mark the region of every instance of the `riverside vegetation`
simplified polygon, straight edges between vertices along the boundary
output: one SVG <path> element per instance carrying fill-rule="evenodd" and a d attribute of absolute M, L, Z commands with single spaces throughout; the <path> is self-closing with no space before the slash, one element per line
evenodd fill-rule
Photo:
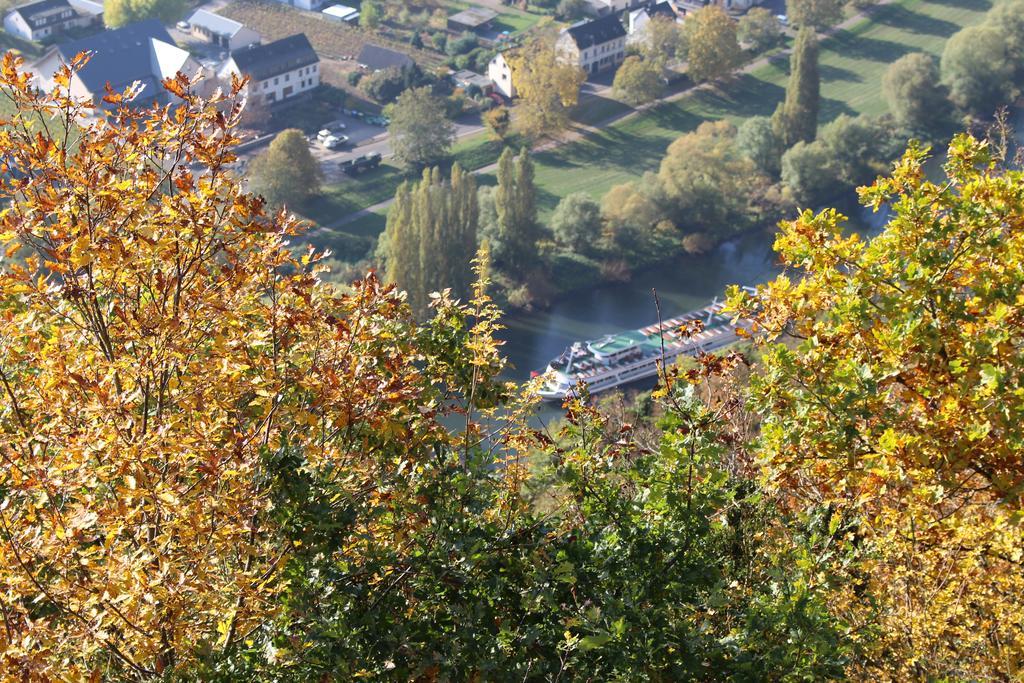
<path fill-rule="evenodd" d="M 804 213 L 783 225 L 775 246 L 788 272 L 753 293 L 732 292 L 729 307 L 751 321 L 749 349 L 664 369 L 656 392 L 617 409 L 570 400 L 562 430 L 530 429 L 531 389 L 500 382 L 499 312 L 488 296 L 489 256 L 481 250 L 465 304 L 442 290 L 417 319 L 405 293 L 370 274 L 342 291 L 323 281 L 321 254 L 293 255 L 287 244 L 304 226 L 243 189 L 229 171 L 241 108 L 233 100 L 205 102 L 182 75 L 164 84 L 181 102 L 143 112 L 119 106 L 131 93 L 108 95 L 114 114 L 86 123 L 67 88 L 84 55 L 59 74 L 55 94 L 41 94 L 8 54 L 0 71 L 0 88 L 17 106 L 3 122 L 0 233 L 6 246 L 0 295 L 0 680 L 90 680 L 724 680 L 1020 680 L 1024 669 L 1024 297 L 1024 178 L 996 145 L 961 134 L 950 144 L 942 183 L 924 179 L 925 149 L 913 144 L 891 175 L 860 191 L 864 202 L 896 213 L 873 242 L 843 233 L 838 212 Z M 446 186 L 428 172 L 407 200 L 456 214 L 473 187 L 467 177 Z M 507 161 L 497 206 L 528 185 L 527 155 Z M 499 231 L 523 217 L 498 208 Z M 719 145 L 718 127 L 701 138 Z"/>
<path fill-rule="evenodd" d="M 822 100 L 822 76 L 836 72 L 834 53 L 822 67 L 816 37 L 811 29 L 800 30 L 794 47 L 785 95 L 774 115 L 731 116 L 727 121 L 692 122 L 693 115 L 682 122 L 696 129 L 673 139 L 653 169 L 641 175 L 637 170 L 651 167 L 650 159 L 631 156 L 633 180 L 617 184 L 601 181 L 605 170 L 597 168 L 603 144 L 615 150 L 630 144 L 652 151 L 646 141 L 625 134 L 626 124 L 556 150 L 535 155 L 537 225 L 526 229 L 540 237 L 536 257 L 528 272 L 509 266 L 496 254 L 493 272 L 499 301 L 513 307 L 542 304 L 563 293 L 595 283 L 628 279 L 632 272 L 684 252 L 699 253 L 750 229 L 767 229 L 799 207 L 845 200 L 856 186 L 885 173 L 910 138 L 936 142 L 947 140 L 965 115 L 982 121 L 1015 96 L 1023 77 L 1012 58 L 1020 42 L 1014 13 L 1023 9 L 1020 0 L 998 2 L 977 26 L 968 27 L 946 44 L 941 62 L 928 53 L 905 50 L 878 78 L 876 98 L 889 113 L 878 115 L 834 114 L 836 103 Z M 660 87 L 654 75 L 663 67 L 666 53 L 678 54 L 699 45 L 699 32 L 656 21 L 653 46 L 645 43 L 625 67 L 616 89 L 625 100 L 642 101 L 656 95 Z M 486 231 L 494 174 L 481 175 L 479 242 Z M 333 263 L 342 280 L 375 263 L 373 259 Z M 505 117 L 493 154 L 521 143 L 510 135 Z M 573 192 L 581 173 L 592 170 L 599 188 Z M 718 114 L 751 110 L 750 94 L 739 87 L 741 100 Z M 801 10 L 830 17 L 831 3 L 806 3 Z M 822 48 L 843 54 L 845 32 Z M 878 9 L 888 23 L 900 20 L 899 7 Z M 724 27 L 709 8 L 707 20 L 692 25 Z M 637 122 L 666 114 L 664 106 L 638 117 Z M 353 253 L 348 242 L 337 242 L 345 259 Z M 726 97 L 734 86 L 725 83 L 719 96 Z M 601 220 L 593 220 L 595 205 Z"/>

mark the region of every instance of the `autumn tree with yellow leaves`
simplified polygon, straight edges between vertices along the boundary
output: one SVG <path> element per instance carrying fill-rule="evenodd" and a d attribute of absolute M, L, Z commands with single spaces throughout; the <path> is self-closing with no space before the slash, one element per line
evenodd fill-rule
<path fill-rule="evenodd" d="M 277 519 L 272 484 L 283 453 L 301 452 L 303 469 L 323 473 L 354 501 L 377 500 L 376 485 L 395 473 L 400 452 L 380 456 L 381 441 L 416 451 L 422 439 L 442 443 L 448 435 L 435 421 L 448 405 L 466 408 L 469 398 L 457 399 L 477 372 L 474 394 L 483 398 L 492 363 L 485 344 L 477 352 L 429 342 L 431 333 L 419 334 L 402 296 L 370 277 L 342 295 L 319 282 L 317 255 L 294 257 L 285 244 L 300 226 L 287 215 L 268 213 L 260 198 L 243 192 L 229 169 L 240 110 L 201 100 L 183 75 L 164 83 L 176 103 L 140 112 L 124 106 L 132 92 L 107 94 L 107 114 L 68 96 L 68 83 L 85 56 L 58 72 L 54 95 L 40 94 L 11 54 L 4 56 L 0 89 L 18 110 L 0 124 L 1 196 L 9 203 L 0 216 L 6 259 L 0 286 L 0 680 L 144 679 L 189 670 L 251 638 L 280 611 L 281 573 L 297 543 Z M 361 517 L 359 533 L 391 538 L 418 519 Z M 435 302 L 445 320 L 462 320 L 442 297 Z"/>
<path fill-rule="evenodd" d="M 891 205 L 893 213 L 884 231 L 871 241 L 842 231 L 844 219 L 836 211 L 807 212 L 782 228 L 775 245 L 789 271 L 751 295 L 735 292 L 731 304 L 755 322 L 764 360 L 750 387 L 754 406 L 764 419 L 759 447 L 774 483 L 797 505 L 829 509 L 835 549 L 848 548 L 861 559 L 842 570 L 848 578 L 832 605 L 855 629 L 868 651 L 849 668 L 860 680 L 1019 680 L 1024 670 L 1024 236 L 1024 172 L 1006 167 L 989 144 L 964 135 L 951 142 L 942 182 L 927 181 L 923 166 L 927 151 L 913 145 L 890 177 L 860 191 L 863 201 L 876 209 Z"/>
<path fill-rule="evenodd" d="M 578 101 L 581 86 L 586 81 L 586 74 L 578 66 L 561 61 L 549 40 L 537 39 L 515 52 L 509 58 L 513 81 L 519 100 L 514 121 L 518 131 L 529 138 L 555 135 L 565 130 L 570 124 L 569 114 Z"/>

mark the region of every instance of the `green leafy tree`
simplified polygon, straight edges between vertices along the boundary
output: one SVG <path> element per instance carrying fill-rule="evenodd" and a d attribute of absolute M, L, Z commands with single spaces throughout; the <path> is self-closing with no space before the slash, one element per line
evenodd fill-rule
<path fill-rule="evenodd" d="M 866 116 L 853 117 L 843 114 L 821 129 L 819 140 L 829 152 L 830 164 L 836 175 L 837 179 L 851 187 L 874 180 L 876 176 L 886 171 L 889 165 L 889 160 L 899 154 L 895 135 L 879 121 Z"/>
<path fill-rule="evenodd" d="M 638 46 L 643 57 L 650 62 L 660 64 L 664 66 L 686 58 L 687 50 L 687 37 L 682 25 L 673 19 L 659 14 L 652 17 L 642 30 L 642 36 Z"/>
<path fill-rule="evenodd" d="M 661 185 L 673 209 L 677 222 L 695 230 L 719 233 L 728 230 L 738 230 L 749 223 L 748 208 L 755 186 L 759 184 L 758 173 L 750 160 L 740 154 L 735 143 L 736 129 L 728 121 L 704 122 L 696 131 L 683 135 L 670 145 L 661 163 L 658 175 Z"/>
<path fill-rule="evenodd" d="M 1007 51 L 1018 66 L 1018 75 L 1024 61 L 1024 0 L 1002 0 L 994 5 L 986 15 L 985 24 L 1002 32 Z"/>
<path fill-rule="evenodd" d="M 771 10 L 761 7 L 754 7 L 741 17 L 739 21 L 737 34 L 739 42 L 747 44 L 756 52 L 761 52 L 777 45 L 781 40 L 783 33 L 782 25 Z"/>
<path fill-rule="evenodd" d="M 521 278 L 539 265 L 538 242 L 542 234 L 537 218 L 536 193 L 533 162 L 528 151 L 524 149 L 517 156 L 510 147 L 505 149 L 498 161 L 497 172 L 497 185 L 494 195 L 495 208 L 497 216 L 498 240 L 502 251 L 495 254 L 507 265 L 509 273 L 515 273 Z"/>
<path fill-rule="evenodd" d="M 774 131 L 771 118 L 761 116 L 746 119 L 738 129 L 736 137 L 736 144 L 738 152 L 752 161 L 756 167 L 766 174 L 771 175 L 778 174 L 783 150 L 782 145 Z"/>
<path fill-rule="evenodd" d="M 272 205 L 295 205 L 300 204 L 310 197 L 319 193 L 322 176 L 320 165 L 310 152 L 309 143 L 302 132 L 297 129 L 288 129 L 278 134 L 265 152 L 255 159 L 252 165 L 251 180 L 253 191 L 263 195 Z"/>
<path fill-rule="evenodd" d="M 586 193 L 579 192 L 570 194 L 562 199 L 551 216 L 550 225 L 555 238 L 562 244 L 579 254 L 586 254 L 595 251 L 600 239 L 602 226 L 600 205 Z"/>
<path fill-rule="evenodd" d="M 979 115 L 990 115 L 996 108 L 1011 101 L 1017 92 L 1013 78 L 1016 69 L 1008 49 L 1004 33 L 1000 29 L 987 25 L 967 27 L 955 34 L 946 44 L 941 61 L 941 71 L 942 81 L 949 89 L 951 100 L 960 108 Z"/>
<path fill-rule="evenodd" d="M 812 142 L 816 136 L 820 103 L 819 51 L 816 34 L 809 28 L 802 28 L 798 34 L 790 62 L 791 70 L 786 90 L 786 98 L 779 106 L 773 116 L 774 131 L 786 149 L 801 141 Z"/>
<path fill-rule="evenodd" d="M 444 180 L 439 169 L 425 169 L 419 183 L 403 183 L 396 192 L 395 200 L 389 210 L 387 224 L 378 247 L 378 257 L 385 262 L 386 279 L 406 291 L 411 308 L 420 316 L 426 316 L 432 293 L 448 288 L 457 296 L 469 296 L 471 280 L 471 263 L 476 252 L 479 214 L 476 183 L 473 177 L 454 164 L 450 180 Z"/>
<path fill-rule="evenodd" d="M 664 90 L 664 83 L 661 66 L 636 56 L 628 56 L 616 72 L 613 84 L 613 92 L 619 97 L 629 104 L 636 105 L 652 101 L 660 96 Z"/>
<path fill-rule="evenodd" d="M 692 80 L 698 83 L 725 77 L 739 64 L 742 54 L 737 38 L 736 22 L 718 5 L 709 5 L 689 15 L 683 26 L 686 32 L 688 71 Z"/>
<path fill-rule="evenodd" d="M 792 193 L 796 200 L 806 206 L 824 199 L 837 191 L 838 178 L 830 150 L 821 141 L 809 142 L 800 141 L 784 153 L 781 160 L 781 178 L 783 183 Z"/>
<path fill-rule="evenodd" d="M 444 100 L 432 94 L 430 88 L 424 86 L 408 90 L 399 95 L 391 110 L 391 119 L 388 129 L 390 142 L 395 158 L 407 168 L 416 168 L 437 162 L 447 157 L 454 141 L 455 132 L 454 125 L 447 118 Z"/>
<path fill-rule="evenodd" d="M 104 5 L 104 22 L 108 27 L 115 28 L 134 22 L 152 18 L 157 19 L 164 23 L 173 23 L 182 17 L 187 7 L 185 0 L 112 0 Z"/>
<path fill-rule="evenodd" d="M 381 14 L 380 9 L 375 2 L 364 2 L 361 6 L 360 10 L 359 21 L 361 27 L 366 29 L 373 30 L 377 29 L 380 25 L 381 21 Z"/>
<path fill-rule="evenodd" d="M 516 120 L 517 129 L 529 139 L 559 134 L 570 125 L 569 113 L 578 102 L 581 87 L 587 76 L 578 66 L 560 61 L 548 40 L 536 39 L 508 56 L 514 86 L 519 98 Z"/>
<path fill-rule="evenodd" d="M 902 126 L 915 130 L 926 130 L 933 127 L 947 115 L 949 110 L 946 95 L 940 84 L 940 76 L 938 66 L 934 58 L 926 53 L 911 53 L 902 57 L 888 67 L 883 77 L 882 90 L 889 108 L 897 122 Z"/>
<path fill-rule="evenodd" d="M 787 0 L 786 4 L 788 17 L 791 23 L 802 28 L 822 29 L 827 28 L 841 21 L 843 17 L 844 0 Z"/>

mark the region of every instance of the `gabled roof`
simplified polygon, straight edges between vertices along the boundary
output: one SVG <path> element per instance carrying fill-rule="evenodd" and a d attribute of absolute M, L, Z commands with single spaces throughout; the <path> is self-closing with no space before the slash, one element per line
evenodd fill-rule
<path fill-rule="evenodd" d="M 297 34 L 263 45 L 253 45 L 232 52 L 231 58 L 240 71 L 257 81 L 261 81 L 285 73 L 319 62 L 319 58 L 304 34 Z"/>
<path fill-rule="evenodd" d="M 213 34 L 230 37 L 235 36 L 238 32 L 244 28 L 244 25 L 238 22 L 203 9 L 198 9 L 187 19 L 188 23 L 195 26 L 199 26 L 206 29 Z"/>
<path fill-rule="evenodd" d="M 13 8 L 12 12 L 18 13 L 30 28 L 34 30 L 53 24 L 61 23 L 70 20 L 66 18 L 61 18 L 59 13 L 48 14 L 57 10 L 73 10 L 67 0 L 39 0 L 38 2 L 34 2 Z M 72 18 L 78 15 L 74 14 Z"/>
<path fill-rule="evenodd" d="M 612 14 L 595 20 L 576 23 L 562 31 L 571 36 L 579 49 L 584 49 L 603 44 L 612 40 L 626 36 L 626 32 L 617 15 Z"/>
<path fill-rule="evenodd" d="M 94 53 L 89 61 L 77 74 L 85 87 L 95 95 L 102 95 L 108 82 L 115 91 L 121 90 L 138 80 L 145 85 L 145 89 L 137 101 L 143 101 L 159 97 L 163 91 L 159 82 L 164 78 L 171 76 L 188 62 L 189 54 L 176 46 L 159 20 L 151 19 L 104 31 L 81 39 L 59 44 L 54 48 L 65 62 L 70 62 L 79 52 L 90 52 Z"/>
<path fill-rule="evenodd" d="M 677 15 L 671 3 L 667 1 L 660 2 L 653 2 L 648 6 L 644 8 L 646 11 L 649 17 L 662 16 L 673 19 L 677 19 Z"/>
<path fill-rule="evenodd" d="M 373 70 L 381 70 L 389 68 L 406 68 L 414 66 L 414 61 L 406 54 L 371 44 L 365 44 L 357 57 L 357 63 Z"/>

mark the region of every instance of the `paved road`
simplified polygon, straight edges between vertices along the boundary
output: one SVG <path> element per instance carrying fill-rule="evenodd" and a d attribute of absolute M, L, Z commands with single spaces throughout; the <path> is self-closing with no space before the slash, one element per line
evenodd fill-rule
<path fill-rule="evenodd" d="M 562 137 L 546 141 L 535 146 L 532 151 L 537 152 L 549 150 L 588 136 L 599 134 L 601 130 L 621 120 L 635 116 L 665 102 L 674 102 L 700 91 L 717 87 L 713 81 L 683 89 L 647 104 L 620 112 L 594 125 L 577 124 Z M 389 206 L 394 200 L 389 199 L 358 211 L 321 226 L 310 235 L 341 227 Z M 589 96 L 605 96 L 611 91 L 610 74 L 606 74 L 593 81 L 583 85 L 581 103 Z M 736 71 L 734 75 L 747 74 L 771 62 L 788 59 L 792 51 L 788 48 L 769 57 L 758 58 Z M 819 34 L 819 39 L 823 39 L 857 24 L 870 16 L 872 10 L 868 9 L 854 15 Z M 380 151 L 386 157 L 390 156 L 390 147 L 372 148 L 378 144 L 386 145 L 386 140 L 366 147 L 366 151 Z M 459 137 L 471 135 L 482 130 L 482 126 L 467 126 Z M 496 163 L 475 170 L 475 174 L 486 174 L 496 169 Z M 890 4 L 896 0 L 881 0 L 874 8 Z M 364 153 L 362 147 L 357 149 L 356 153 Z"/>

